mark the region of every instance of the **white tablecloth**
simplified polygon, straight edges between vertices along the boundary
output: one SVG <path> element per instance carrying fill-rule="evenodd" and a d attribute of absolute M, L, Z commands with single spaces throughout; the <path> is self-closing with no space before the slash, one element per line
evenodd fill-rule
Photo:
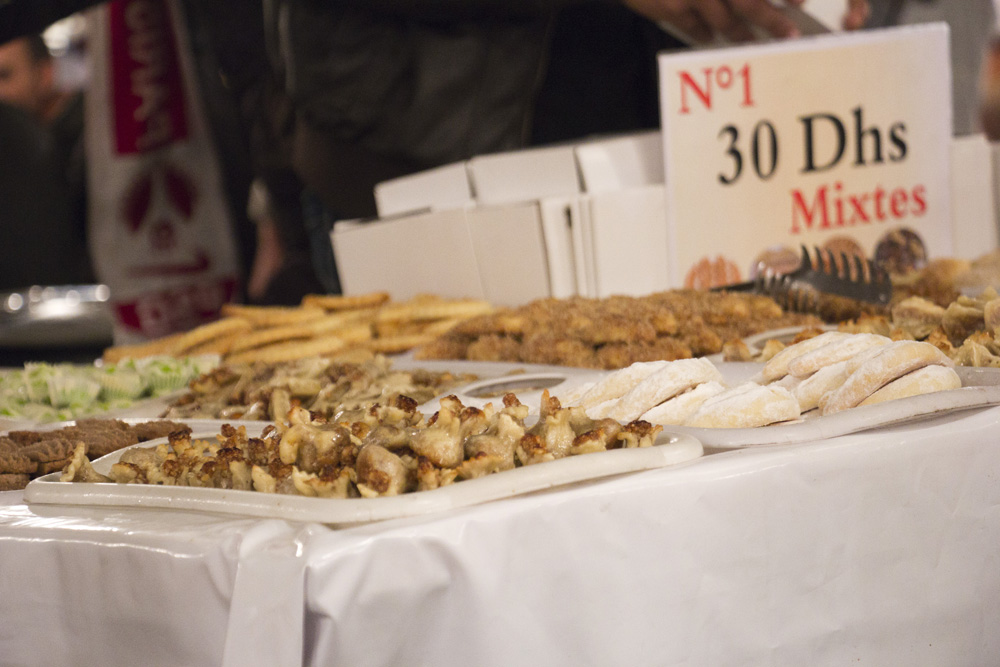
<path fill-rule="evenodd" d="M 302 584 L 301 533 L 309 527 L 277 521 L 232 520 L 193 513 L 161 511 L 121 511 L 72 507 L 5 505 L 0 501 L 0 665 L 124 665 L 297 665 L 302 651 Z"/>
<path fill-rule="evenodd" d="M 182 512 L 106 510 L 0 504 L 0 660 L 1 664 L 380 665 L 866 665 L 995 665 L 1000 649 L 1000 407 L 815 443 L 718 453 L 679 467 L 650 471 L 422 518 L 337 530 L 314 524 L 235 519 Z"/>

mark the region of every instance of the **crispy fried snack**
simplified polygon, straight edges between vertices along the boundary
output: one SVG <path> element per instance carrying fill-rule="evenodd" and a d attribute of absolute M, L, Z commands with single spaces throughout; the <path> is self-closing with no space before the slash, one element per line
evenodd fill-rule
<path fill-rule="evenodd" d="M 122 420 L 91 418 L 78 420 L 74 425 L 55 430 L 28 431 L 12 431 L 0 439 L 0 490 L 23 489 L 32 478 L 62 469 L 71 461 L 76 449 L 93 460 L 119 449 L 187 428 L 180 423 L 161 420 L 130 425 Z"/>
<path fill-rule="evenodd" d="M 221 310 L 222 316 L 246 320 L 257 326 L 278 326 L 306 322 L 323 317 L 326 313 L 322 308 L 310 307 L 253 306 L 238 304 L 224 304 Z"/>
<path fill-rule="evenodd" d="M 304 296 L 300 305 L 305 308 L 321 308 L 325 310 L 338 311 L 373 308 L 388 302 L 391 298 L 388 292 L 373 292 L 359 295 L 327 295 L 311 294 Z"/>
<path fill-rule="evenodd" d="M 552 364 L 608 369 L 623 368 L 637 361 L 672 360 L 718 353 L 724 341 L 741 338 L 770 329 L 796 325 L 816 325 L 822 322 L 814 316 L 785 313 L 773 300 L 760 295 L 719 293 L 690 290 L 675 290 L 642 297 L 616 296 L 600 299 L 573 298 L 565 299 L 540 299 L 519 308 L 504 308 L 459 323 L 449 331 L 415 352 L 417 359 L 450 358 Z"/>
<path fill-rule="evenodd" d="M 105 350 L 103 357 L 106 362 L 157 355 L 190 356 L 204 354 L 219 354 L 224 362 L 281 361 L 314 356 L 337 356 L 358 360 L 369 359 L 376 353 L 400 353 L 427 343 L 473 316 L 491 312 L 493 306 L 479 299 L 448 299 L 423 294 L 405 302 L 390 302 L 388 293 L 378 292 L 353 296 L 329 295 L 309 295 L 303 298 L 301 307 L 224 304 L 221 319 L 192 329 L 140 345 L 114 346 Z"/>
<path fill-rule="evenodd" d="M 145 343 L 113 346 L 105 349 L 102 355 L 102 360 L 109 364 L 117 363 L 127 358 L 140 358 L 167 354 L 171 347 L 187 332 L 180 332 Z"/>

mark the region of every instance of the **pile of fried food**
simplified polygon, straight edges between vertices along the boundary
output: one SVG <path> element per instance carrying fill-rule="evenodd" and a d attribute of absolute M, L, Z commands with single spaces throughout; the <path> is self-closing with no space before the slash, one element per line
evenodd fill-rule
<path fill-rule="evenodd" d="M 895 341 L 882 335 L 826 332 L 787 347 L 773 356 L 764 366 L 758 378 L 729 387 L 713 362 L 704 358 L 638 363 L 610 374 L 564 398 L 567 405 L 582 407 L 591 418 L 637 419 L 660 425 L 679 425 L 704 428 L 750 428 L 797 421 L 808 413 L 828 415 L 861 405 L 868 405 L 962 386 L 951 360 L 933 344 L 909 340 Z"/>
<path fill-rule="evenodd" d="M 892 276 L 894 304 L 912 296 L 918 296 L 944 307 L 957 300 L 960 295 L 968 295 L 979 294 L 988 288 L 1000 286 L 1000 249 L 971 260 L 952 258 L 939 258 L 929 261 L 926 266 L 906 274 Z"/>
<path fill-rule="evenodd" d="M 878 334 L 896 340 L 911 340 L 924 341 L 936 347 L 958 365 L 974 367 L 1000 367 L 1000 295 L 993 287 L 985 289 L 978 297 L 957 296 L 954 301 L 942 306 L 924 297 L 910 296 L 894 304 L 888 316 L 868 316 L 840 323 L 837 327 L 841 332 Z M 751 350 L 743 341 L 730 341 L 723 347 L 726 361 L 757 361 L 766 362 L 785 347 L 779 340 L 773 339 L 766 342 L 760 351 Z M 814 336 L 820 329 L 811 328 L 804 330 L 793 342 Z"/>
<path fill-rule="evenodd" d="M 184 427 L 179 423 L 159 420 L 130 424 L 119 420 L 97 419 L 80 419 L 72 426 L 44 431 L 20 430 L 11 431 L 0 437 L 0 491 L 23 489 L 32 478 L 63 469 L 71 460 L 78 448 L 91 458 L 98 458 L 121 448 L 159 438 Z"/>
<path fill-rule="evenodd" d="M 623 425 L 611 419 L 592 420 L 580 408 L 565 408 L 546 392 L 543 396 L 538 423 L 529 427 L 524 423 L 529 410 L 512 393 L 505 396 L 500 410 L 488 403 L 483 409 L 464 406 L 454 395 L 441 400 L 440 409 L 427 419 L 412 398 L 398 397 L 390 404 L 380 404 L 342 414 L 335 422 L 315 417 L 303 408 L 292 408 L 284 420 L 267 427 L 261 437 L 248 437 L 245 427 L 225 426 L 215 442 L 192 440 L 190 428 L 170 434 L 168 444 L 127 449 L 106 476 L 94 471 L 83 447 L 78 447 L 70 464 L 65 468 L 60 481 L 138 483 L 249 490 L 327 498 L 378 497 L 439 488 L 459 481 L 570 456 L 613 449 L 652 446 L 661 427 L 638 421 Z"/>
<path fill-rule="evenodd" d="M 321 357 L 314 357 L 282 363 L 230 363 L 222 365 L 191 382 L 187 392 L 174 399 L 160 417 L 172 419 L 230 419 L 276 421 L 283 420 L 293 406 L 304 408 L 316 416 L 331 420 L 344 411 L 361 409 L 376 403 L 391 404 L 400 396 L 406 396 L 421 404 L 477 379 L 476 375 L 424 370 L 402 370 L 394 367 L 390 360 L 381 354 L 359 363 L 344 363 Z"/>
<path fill-rule="evenodd" d="M 490 303 L 477 299 L 447 299 L 431 295 L 422 295 L 405 302 L 392 302 L 388 293 L 377 292 L 351 296 L 331 295 L 306 295 L 296 307 L 225 304 L 221 310 L 222 318 L 208 324 L 142 344 L 113 346 L 106 349 L 101 357 L 105 363 L 162 355 L 185 357 L 212 354 L 220 355 L 223 362 L 236 364 L 258 362 L 273 363 L 320 356 L 346 361 L 362 361 L 380 353 L 389 354 L 404 352 L 430 341 L 464 319 L 493 311 Z"/>
<path fill-rule="evenodd" d="M 753 294 L 674 290 L 639 297 L 619 296 L 597 299 L 577 297 L 565 299 L 541 299 L 518 308 L 501 308 L 489 314 L 469 319 L 453 328 L 436 340 L 417 349 L 413 355 L 419 359 L 454 359 L 549 364 L 601 369 L 619 369 L 636 362 L 681 359 L 714 354 L 722 350 L 723 342 L 782 327 L 822 323 L 816 316 L 785 312 L 770 298 Z"/>

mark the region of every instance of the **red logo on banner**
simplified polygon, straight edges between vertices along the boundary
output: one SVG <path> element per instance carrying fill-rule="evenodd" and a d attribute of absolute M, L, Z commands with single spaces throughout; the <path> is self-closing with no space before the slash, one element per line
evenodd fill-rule
<path fill-rule="evenodd" d="M 196 204 L 197 191 L 190 177 L 184 170 L 168 164 L 158 163 L 138 175 L 127 188 L 124 194 L 121 212 L 123 224 L 133 233 L 144 232 L 149 242 L 149 248 L 154 251 L 150 256 L 142 258 L 143 264 L 128 267 L 128 276 L 135 278 L 145 278 L 157 276 L 179 276 L 203 273 L 211 267 L 212 259 L 205 250 L 196 247 L 192 257 L 181 261 L 167 261 L 157 258 L 157 254 L 175 250 L 178 244 L 176 221 L 190 224 Z"/>
<path fill-rule="evenodd" d="M 222 305 L 233 300 L 238 282 L 230 276 L 176 288 L 146 293 L 131 301 L 115 303 L 118 323 L 132 332 L 154 338 L 189 329 L 217 318 Z"/>
<path fill-rule="evenodd" d="M 114 0 L 109 6 L 112 75 L 111 79 L 116 149 L 119 154 L 144 153 L 187 137 L 188 131 L 184 92 L 176 39 L 165 0 Z"/>
<path fill-rule="evenodd" d="M 139 230 L 154 205 L 154 196 L 159 188 L 162 192 L 165 202 L 169 209 L 185 222 L 190 221 L 194 212 L 198 192 L 190 176 L 183 170 L 168 164 L 157 164 L 134 179 L 128 186 L 123 198 L 122 209 L 123 220 L 130 231 L 134 233 Z"/>

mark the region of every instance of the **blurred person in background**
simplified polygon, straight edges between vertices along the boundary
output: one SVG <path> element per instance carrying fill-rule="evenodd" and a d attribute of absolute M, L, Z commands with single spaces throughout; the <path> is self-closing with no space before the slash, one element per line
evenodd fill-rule
<path fill-rule="evenodd" d="M 23 112 L 24 116 L 7 109 L 2 116 L 4 138 L 1 171 L 6 175 L 0 182 L 0 217 L 9 250 L 0 274 L 4 289 L 17 289 L 36 284 L 84 284 L 93 282 L 94 276 L 86 244 L 86 185 L 83 140 L 83 106 L 80 91 L 64 90 L 58 85 L 54 59 L 41 35 L 33 34 L 0 45 L 0 101 Z"/>
<path fill-rule="evenodd" d="M 718 35 L 737 42 L 752 39 L 751 26 L 779 39 L 798 35 L 793 24 L 774 4 L 801 5 L 803 0 L 638 0 L 607 1 L 536 0 L 265 0 L 265 17 L 275 68 L 294 106 L 295 120 L 291 162 L 305 185 L 304 214 L 319 278 L 329 292 L 341 291 L 329 236 L 334 221 L 375 216 L 373 189 L 377 182 L 479 155 L 598 134 L 655 128 L 659 124 L 656 53 L 685 46 L 662 30 L 658 24 L 665 22 L 704 42 Z M 867 0 L 845 0 L 844 27 L 858 29 L 867 17 Z"/>
<path fill-rule="evenodd" d="M 46 124 L 54 124 L 71 104 L 71 100 L 76 96 L 72 92 L 62 90 L 57 86 L 54 60 L 41 34 L 34 34 L 0 45 L 0 99 L 24 109 Z"/>
<path fill-rule="evenodd" d="M 874 28 L 944 21 L 950 26 L 950 46 L 952 66 L 953 110 L 953 130 L 956 137 L 980 131 L 982 126 L 979 116 L 979 85 L 981 68 L 991 39 L 997 29 L 997 18 L 994 0 L 870 0 L 871 14 L 865 27 Z"/>
<path fill-rule="evenodd" d="M 302 215 L 317 274 L 326 292 L 341 292 L 328 235 L 334 220 L 374 215 L 373 185 L 379 181 L 476 155 L 605 132 L 656 127 L 656 51 L 683 46 L 660 31 L 655 22 L 669 22 L 694 37 L 708 39 L 716 33 L 738 41 L 750 39 L 752 25 L 777 38 L 797 36 L 793 25 L 767 0 L 419 0 L 263 0 L 242 0 L 242 4 L 184 2 L 209 115 L 220 120 L 213 125 L 236 218 L 246 221 L 248 195 L 260 149 L 254 142 L 255 126 L 278 137 L 263 150 L 275 172 L 257 172 L 267 186 L 271 205 L 251 210 L 281 212 L 271 218 L 282 221 L 297 216 L 294 193 L 303 189 Z M 8 0 L 0 5 L 0 42 L 39 28 L 96 2 L 92 0 Z M 867 0 L 845 0 L 845 27 L 858 28 L 866 16 Z M 587 109 L 571 102 L 581 80 L 588 80 Z M 263 50 L 266 43 L 278 87 L 271 90 Z M 282 112 L 259 123 L 263 111 L 274 108 Z M 271 269 L 281 261 L 272 255 L 260 264 Z M 559 74 L 567 69 L 575 72 L 574 83 Z M 291 238 L 293 225 L 281 227 Z M 804 0 L 779 0 L 791 6 Z"/>
<path fill-rule="evenodd" d="M 300 211 L 300 183 L 288 165 L 284 140 L 287 114 L 282 92 L 272 84 L 264 48 L 262 0 L 241 0 L 237 2 L 215 3 L 182 2 L 195 61 L 196 73 L 221 163 L 224 186 L 246 272 L 244 300 L 261 304 L 297 304 L 305 294 L 323 290 L 314 276 Z M 9 0 L 0 3 L 0 46 L 20 55 L 21 37 L 89 7 L 101 4 L 98 0 Z M 256 181 L 255 196 L 251 198 L 251 184 Z M 30 92 L 23 97 L 35 99 Z M 82 126 L 82 103 L 79 109 Z"/>

